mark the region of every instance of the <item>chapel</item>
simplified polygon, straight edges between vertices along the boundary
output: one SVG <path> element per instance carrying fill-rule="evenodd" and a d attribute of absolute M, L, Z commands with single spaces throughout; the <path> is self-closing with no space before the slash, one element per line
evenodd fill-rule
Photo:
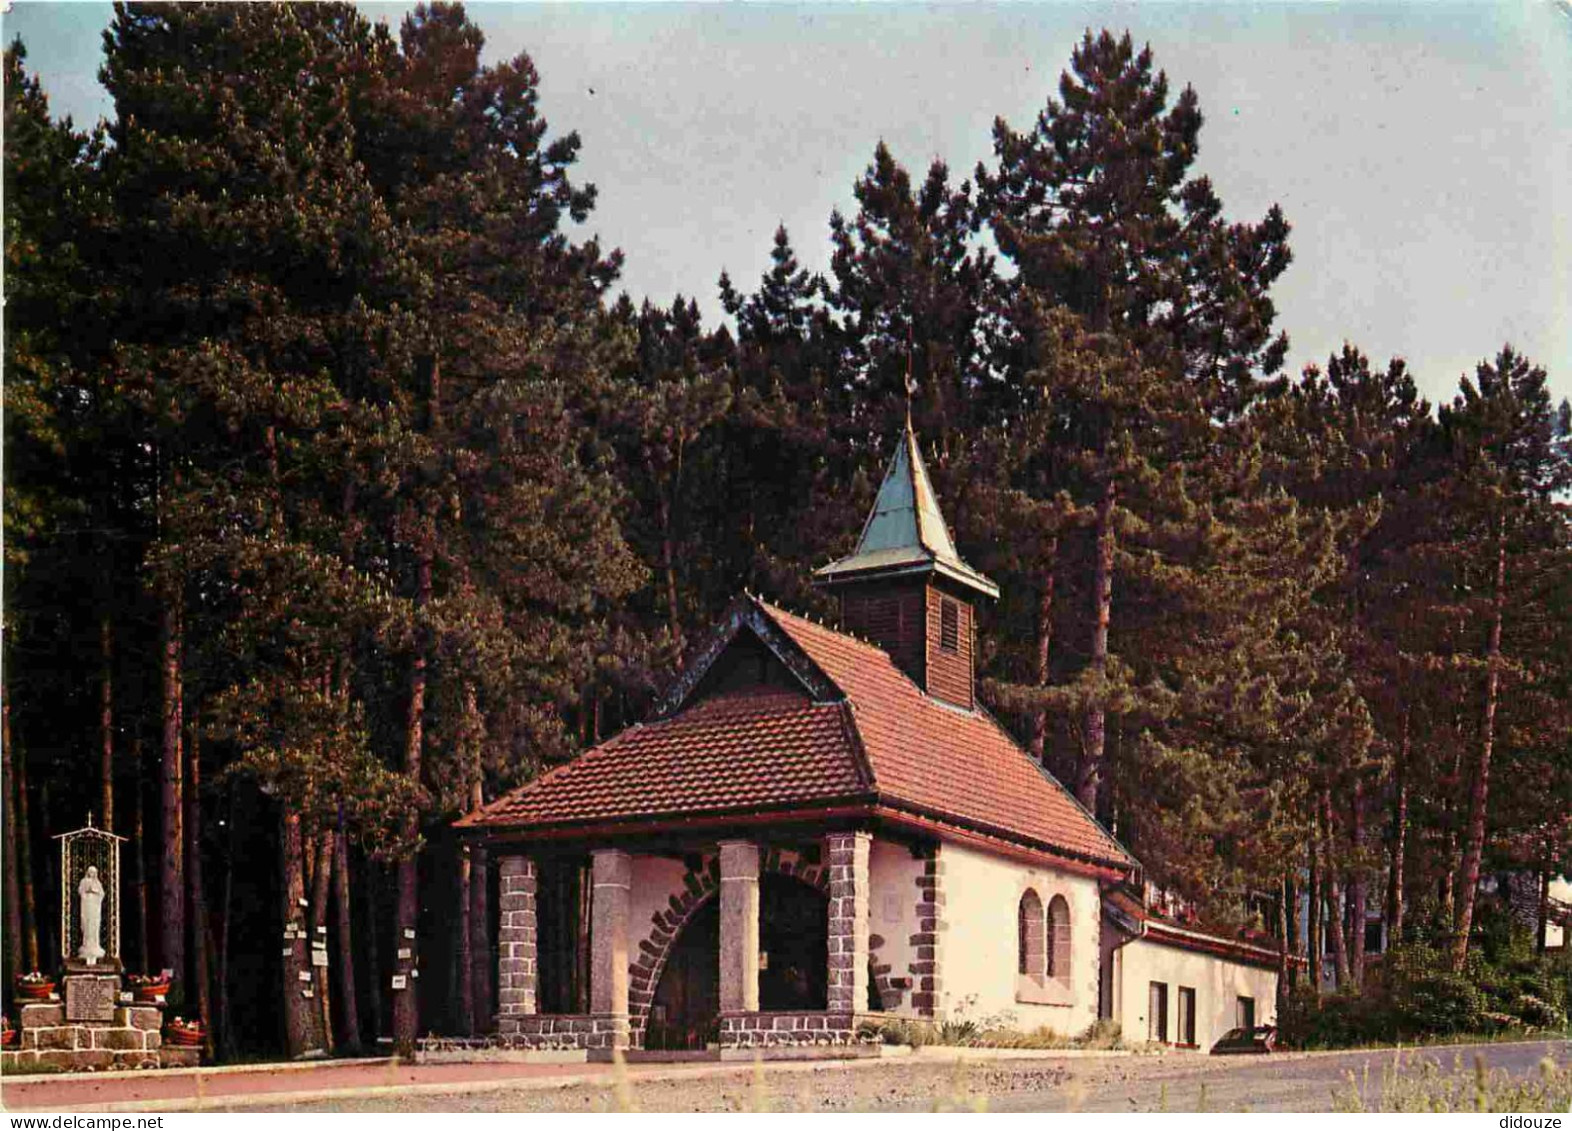
<path fill-rule="evenodd" d="M 1105 905 L 1105 894 L 1135 889 L 1140 865 L 983 707 L 977 697 L 977 608 L 1000 595 L 997 586 L 958 555 L 908 420 L 852 554 L 818 570 L 813 581 L 839 600 L 839 624 L 833 628 L 746 593 L 736 598 L 646 719 L 458 821 L 461 832 L 498 862 L 496 1031 L 512 1045 L 558 1049 L 728 1050 L 851 1045 L 867 1020 L 1008 1017 L 1014 1028 L 1082 1032 L 1102 1015 L 1140 1026 L 1154 997 L 1124 992 L 1114 952 L 1154 936 L 1140 913 Z M 1207 991 L 1234 1006 L 1231 978 L 1257 993 L 1276 956 L 1229 943 Z M 1138 966 L 1141 978 L 1161 976 L 1162 949 Z M 1194 1030 L 1196 988 L 1187 988 Z"/>

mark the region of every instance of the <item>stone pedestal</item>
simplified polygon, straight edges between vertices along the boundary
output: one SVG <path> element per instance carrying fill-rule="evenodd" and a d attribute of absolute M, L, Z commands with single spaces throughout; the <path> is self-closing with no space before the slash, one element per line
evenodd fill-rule
<path fill-rule="evenodd" d="M 161 1031 L 164 1013 L 157 1006 L 111 1006 L 107 1019 L 74 1020 L 66 1003 L 24 1005 L 20 1012 L 19 1048 L 4 1053 L 4 1065 L 8 1070 L 25 1072 L 33 1068 L 75 1071 L 156 1067 L 163 1066 Z"/>
<path fill-rule="evenodd" d="M 758 845 L 743 841 L 722 841 L 719 846 L 720 888 L 720 991 L 719 1006 L 722 1014 L 759 1010 L 759 924 L 760 902 L 759 888 L 760 852 Z"/>

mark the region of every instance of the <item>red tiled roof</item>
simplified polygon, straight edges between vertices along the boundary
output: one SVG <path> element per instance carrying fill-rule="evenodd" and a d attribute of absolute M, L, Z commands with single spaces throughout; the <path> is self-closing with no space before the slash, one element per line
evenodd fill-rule
<path fill-rule="evenodd" d="M 634 726 L 464 819 L 462 825 L 508 826 L 644 819 L 663 816 L 717 813 L 793 804 L 821 803 L 867 792 L 855 757 L 844 703 L 815 703 L 795 689 L 758 687 L 710 697 L 669 719 Z"/>
<path fill-rule="evenodd" d="M 1147 906 L 1140 896 L 1121 887 L 1104 891 L 1103 902 L 1105 908 L 1115 910 L 1134 923 L 1143 938 L 1177 948 L 1226 957 L 1242 963 L 1275 969 L 1280 960 L 1276 941 L 1268 938 L 1264 943 L 1173 922 Z M 1304 961 L 1290 955 L 1291 962 L 1299 963 Z"/>
<path fill-rule="evenodd" d="M 986 827 L 1095 860 L 1134 864 L 1122 847 L 985 712 L 962 710 L 926 696 L 881 648 L 765 604 L 770 615 L 846 694 L 872 770 L 875 787 L 884 803 Z"/>
<path fill-rule="evenodd" d="M 700 815 L 762 808 L 827 806 L 837 801 L 858 801 L 895 809 L 1122 869 L 1135 864 L 1121 846 L 986 713 L 949 706 L 929 697 L 878 647 L 751 598 L 752 604 L 844 695 L 844 702 L 815 702 L 796 692 L 761 687 L 702 700 L 661 721 L 639 725 L 460 821 L 460 825 L 508 828 Z"/>

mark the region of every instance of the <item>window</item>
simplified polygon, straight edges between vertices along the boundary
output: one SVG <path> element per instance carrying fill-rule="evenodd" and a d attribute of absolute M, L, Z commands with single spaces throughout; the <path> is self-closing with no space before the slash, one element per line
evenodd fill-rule
<path fill-rule="evenodd" d="M 1180 986 L 1178 990 L 1177 1005 L 1177 1039 L 1180 1044 L 1193 1047 L 1196 1045 L 1195 1032 L 1195 1016 L 1196 992 L 1194 988 Z"/>
<path fill-rule="evenodd" d="M 1365 923 L 1365 953 L 1370 954 L 1380 954 L 1382 950 L 1383 935 L 1382 924 L 1378 921 Z"/>
<path fill-rule="evenodd" d="M 1069 908 L 1064 896 L 1053 896 L 1047 911 L 1047 950 L 1046 973 L 1062 984 L 1068 985 L 1071 977 L 1071 929 Z"/>
<path fill-rule="evenodd" d="M 1168 988 L 1165 983 L 1151 982 L 1149 992 L 1148 1031 L 1148 1040 L 1155 1042 L 1168 1042 Z"/>
<path fill-rule="evenodd" d="M 959 648 L 959 608 L 956 602 L 944 597 L 941 601 L 941 616 L 940 649 L 947 652 L 957 652 Z"/>
<path fill-rule="evenodd" d="M 1245 1029 L 1253 1029 L 1255 1025 L 1255 1001 L 1252 997 L 1239 996 L 1237 1000 L 1236 1013 L 1236 1026 Z"/>
<path fill-rule="evenodd" d="M 1029 889 L 1022 895 L 1018 909 L 1018 973 L 1022 975 L 1041 975 L 1044 971 L 1044 918 L 1042 905 L 1039 897 L 1034 890 Z"/>

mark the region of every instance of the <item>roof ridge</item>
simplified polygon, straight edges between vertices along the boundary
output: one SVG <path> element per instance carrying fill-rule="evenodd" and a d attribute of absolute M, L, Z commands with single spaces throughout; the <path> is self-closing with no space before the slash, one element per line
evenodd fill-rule
<path fill-rule="evenodd" d="M 889 660 L 893 666 L 893 661 L 886 650 L 871 641 L 861 638 L 837 628 L 783 608 L 756 594 L 748 594 L 752 599 L 773 616 L 782 616 L 802 623 L 810 628 L 825 631 L 853 645 Z"/>

